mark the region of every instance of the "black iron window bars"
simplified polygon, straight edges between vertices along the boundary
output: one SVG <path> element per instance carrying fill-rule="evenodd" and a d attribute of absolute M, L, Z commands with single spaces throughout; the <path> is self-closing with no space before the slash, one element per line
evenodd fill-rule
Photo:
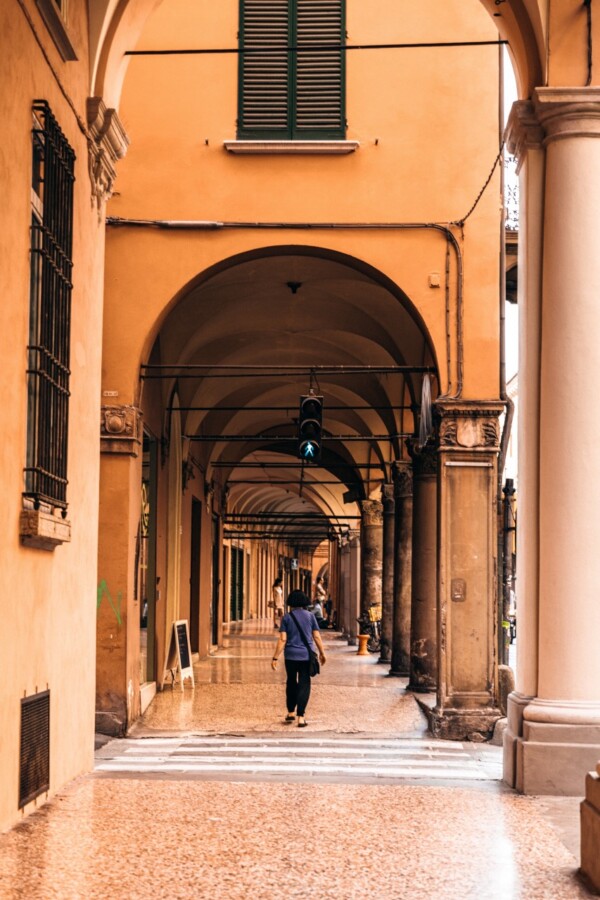
<path fill-rule="evenodd" d="M 70 341 L 74 165 L 75 155 L 45 101 L 35 101 L 33 107 L 33 147 L 30 300 L 30 327 L 28 351 L 28 429 L 24 495 L 32 499 L 36 508 L 43 502 L 66 510 Z"/>

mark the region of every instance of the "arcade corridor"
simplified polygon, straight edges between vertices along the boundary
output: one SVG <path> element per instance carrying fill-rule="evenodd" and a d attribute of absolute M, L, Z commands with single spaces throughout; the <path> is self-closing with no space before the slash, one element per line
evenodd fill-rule
<path fill-rule="evenodd" d="M 568 900 L 590 896 L 577 879 L 577 798 L 523 798 L 501 784 L 500 747 L 433 740 L 427 733 L 425 720 L 403 679 L 389 678 L 374 656 L 360 657 L 331 631 L 324 636 L 328 662 L 313 686 L 306 732 L 283 726 L 283 672 L 271 673 L 269 663 L 274 643 L 272 623 L 254 621 L 232 628 L 221 651 L 195 666 L 195 686 L 160 693 L 128 739 L 111 741 L 96 751 L 96 773 L 79 779 L 13 831 L 0 837 L 0 897 L 5 898 L 164 898 L 384 898 L 407 900 L 554 898 Z"/>

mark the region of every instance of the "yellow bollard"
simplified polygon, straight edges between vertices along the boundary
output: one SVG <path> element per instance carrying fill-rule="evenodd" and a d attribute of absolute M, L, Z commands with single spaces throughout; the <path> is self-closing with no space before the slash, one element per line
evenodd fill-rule
<path fill-rule="evenodd" d="M 357 655 L 363 656 L 365 655 L 369 655 L 369 652 L 367 648 L 367 644 L 369 640 L 370 636 L 367 634 L 359 634 L 358 637 L 359 646 L 358 647 Z"/>

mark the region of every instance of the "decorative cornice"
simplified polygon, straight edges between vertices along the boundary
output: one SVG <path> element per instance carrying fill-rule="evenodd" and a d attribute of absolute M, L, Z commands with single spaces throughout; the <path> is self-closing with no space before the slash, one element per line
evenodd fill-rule
<path fill-rule="evenodd" d="M 543 145 L 544 132 L 536 116 L 532 101 L 516 101 L 512 106 L 505 132 L 505 139 L 509 153 L 517 158 L 518 164 L 517 171 L 519 170 L 527 154 L 530 149 L 541 149 Z"/>
<path fill-rule="evenodd" d="M 116 176 L 115 163 L 126 155 L 129 140 L 115 109 L 108 109 L 101 97 L 92 97 L 87 99 L 87 118 L 89 130 L 92 140 L 88 145 L 88 160 L 90 177 L 92 185 L 92 202 L 97 203 L 99 214 L 104 202 L 110 198 Z"/>
<path fill-rule="evenodd" d="M 365 500 L 360 502 L 362 521 L 362 526 L 381 526 L 383 521 L 383 505 L 380 501 L 374 500 Z"/>
<path fill-rule="evenodd" d="M 437 402 L 434 407 L 439 418 L 439 440 L 440 450 L 463 450 L 483 452 L 498 452 L 500 437 L 499 417 L 504 409 L 504 404 L 498 401 L 492 401 L 480 403 L 464 403 L 453 401 Z"/>
<path fill-rule="evenodd" d="M 53 513 L 42 510 L 27 509 L 20 512 L 19 532 L 21 543 L 26 546 L 49 551 L 54 550 L 58 545 L 71 541 L 71 525 L 69 521 Z"/>
<path fill-rule="evenodd" d="M 116 406 L 102 406 L 101 411 L 101 453 L 122 454 L 138 457 L 143 435 L 141 410 L 133 406 Z"/>

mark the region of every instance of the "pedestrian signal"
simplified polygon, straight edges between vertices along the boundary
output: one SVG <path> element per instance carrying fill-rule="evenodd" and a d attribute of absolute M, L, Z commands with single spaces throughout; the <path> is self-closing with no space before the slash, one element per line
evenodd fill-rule
<path fill-rule="evenodd" d="M 306 462 L 318 462 L 321 457 L 322 409 L 323 397 L 313 394 L 301 396 L 298 423 L 298 457 Z"/>

